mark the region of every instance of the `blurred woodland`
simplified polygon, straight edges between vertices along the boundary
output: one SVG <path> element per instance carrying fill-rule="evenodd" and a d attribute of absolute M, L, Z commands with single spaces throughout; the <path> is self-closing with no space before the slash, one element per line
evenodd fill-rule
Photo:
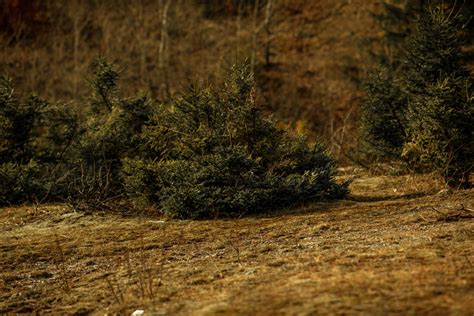
<path fill-rule="evenodd" d="M 426 1 L 328 0 L 309 1 L 299 0 L 109 0 L 62 1 L 2 0 L 0 6 L 0 72 L 13 78 L 17 92 L 22 95 L 34 92 L 45 98 L 80 104 L 90 96 L 89 79 L 93 60 L 100 55 L 109 59 L 120 68 L 121 88 L 125 95 L 143 90 L 162 103 L 181 93 L 184 87 L 196 82 L 218 86 L 222 84 L 222 67 L 239 59 L 248 58 L 255 75 L 260 97 L 259 104 L 278 119 L 281 126 L 307 133 L 311 138 L 320 137 L 340 162 L 346 162 L 345 155 L 357 142 L 356 124 L 359 107 L 364 98 L 363 85 L 368 70 L 378 62 L 374 56 L 380 53 L 390 56 L 390 50 L 383 40 L 391 30 L 386 26 L 390 19 L 380 20 L 388 5 L 400 11 L 396 35 L 410 34 L 410 23 L 403 24 L 402 13 L 411 8 L 421 7 Z M 473 6 L 464 2 L 463 10 Z"/>

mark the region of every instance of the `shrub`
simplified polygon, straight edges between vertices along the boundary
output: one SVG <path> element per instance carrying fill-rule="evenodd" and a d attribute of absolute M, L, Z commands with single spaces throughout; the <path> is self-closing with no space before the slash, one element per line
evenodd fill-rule
<path fill-rule="evenodd" d="M 362 105 L 361 129 L 363 138 L 361 142 L 368 152 L 376 156 L 387 158 L 396 158 L 400 157 L 406 137 L 405 131 L 406 125 L 405 115 L 407 104 L 407 97 L 400 85 L 400 81 L 390 75 L 386 69 L 382 69 L 371 75 L 366 85 L 367 99 Z"/>
<path fill-rule="evenodd" d="M 122 160 L 130 156 L 139 155 L 138 151 L 141 145 L 140 135 L 142 127 L 146 125 L 153 111 L 153 104 L 147 95 L 143 94 L 130 98 L 121 97 L 118 88 L 119 75 L 113 64 L 99 58 L 95 63 L 91 81 L 93 92 L 89 103 L 85 110 L 86 119 L 73 152 L 68 158 L 68 164 L 70 168 L 69 184 L 67 188 L 68 201 L 78 208 L 90 207 L 94 208 L 106 206 L 106 202 L 112 198 L 120 196 L 123 190 L 120 172 L 122 165 Z"/>
<path fill-rule="evenodd" d="M 0 135 L 1 139 L 0 144 L 0 160 L 2 163 L 11 162 L 26 162 L 30 160 L 34 154 L 29 147 L 32 136 L 32 130 L 34 126 L 39 119 L 39 111 L 38 107 L 44 107 L 43 102 L 36 102 L 37 98 L 30 98 L 27 103 L 21 103 L 14 97 L 14 91 L 11 80 L 7 77 L 0 77 Z"/>
<path fill-rule="evenodd" d="M 264 117 L 255 103 L 255 87 L 248 66 L 233 66 L 224 89 L 218 92 L 192 87 L 186 94 L 169 105 L 160 107 L 153 119 L 151 125 L 145 129 L 142 136 L 148 149 L 143 151 L 154 154 L 137 159 L 125 159 L 123 171 L 127 192 L 141 201 L 157 204 L 170 216 L 181 218 L 206 218 L 236 216 L 273 209 L 299 202 L 341 198 L 347 193 L 347 184 L 339 185 L 334 180 L 334 163 L 320 145 L 308 145 L 303 138 L 290 135 L 278 129 L 273 121 Z"/>
<path fill-rule="evenodd" d="M 15 97 L 11 80 L 3 76 L 0 80 L 0 189 L 1 196 L 0 204 L 22 203 L 27 201 L 57 197 L 61 194 L 63 177 L 59 176 L 59 165 L 64 163 L 65 154 L 76 134 L 77 126 L 76 117 L 72 111 L 63 105 L 50 103 L 34 95 L 30 96 L 26 102 L 21 102 Z"/>
<path fill-rule="evenodd" d="M 0 164 L 0 206 L 21 203 L 30 201 L 35 197 L 40 197 L 46 194 L 46 189 L 44 184 L 39 181 L 41 178 L 41 170 L 37 162 L 33 160 L 29 162 L 21 164 L 12 162 L 9 162 Z"/>
<path fill-rule="evenodd" d="M 278 208 L 300 202 L 325 200 L 343 197 L 347 192 L 347 184 L 338 185 L 334 180 L 334 162 L 320 145 L 308 145 L 304 137 L 289 134 L 277 128 L 272 120 L 263 116 L 255 101 L 256 95 L 253 79 L 248 66 L 233 67 L 225 86 L 221 91 L 214 91 L 209 88 L 192 87 L 184 96 L 168 104 L 155 107 L 146 95 L 122 99 L 117 88 L 118 74 L 111 63 L 98 59 L 92 81 L 94 92 L 88 105 L 84 109 L 86 119 L 82 123 L 74 113 L 64 105 L 50 103 L 33 95 L 24 103 L 14 97 L 10 80 L 3 78 L 0 87 L 0 127 L 1 131 L 0 154 L 0 204 L 19 203 L 29 201 L 66 200 L 76 208 L 107 208 L 110 201 L 124 191 L 140 204 L 152 204 L 160 207 L 168 215 L 179 218 L 201 218 L 235 216 Z"/>

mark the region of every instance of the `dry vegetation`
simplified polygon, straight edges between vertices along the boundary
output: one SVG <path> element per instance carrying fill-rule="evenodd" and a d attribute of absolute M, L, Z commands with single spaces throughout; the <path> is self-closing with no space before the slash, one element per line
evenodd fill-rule
<path fill-rule="evenodd" d="M 35 312 L 61 314 L 99 314 L 130 313 L 137 309 L 159 315 L 253 315 L 258 314 L 275 315 L 354 314 L 472 315 L 474 308 L 474 223 L 474 190 L 446 190 L 440 182 L 428 175 L 404 176 L 367 176 L 358 174 L 351 186 L 352 193 L 349 199 L 329 204 L 313 204 L 267 216 L 251 217 L 233 220 L 191 221 L 169 221 L 146 214 L 142 217 L 131 217 L 124 213 L 106 214 L 75 213 L 64 205 L 28 206 L 0 209 L 0 313 Z M 347 178 L 354 170 L 346 170 Z"/>

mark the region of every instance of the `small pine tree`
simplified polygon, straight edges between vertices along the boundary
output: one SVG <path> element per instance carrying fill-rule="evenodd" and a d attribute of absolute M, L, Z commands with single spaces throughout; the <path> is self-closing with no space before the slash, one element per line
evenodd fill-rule
<path fill-rule="evenodd" d="M 427 87 L 423 95 L 417 95 L 410 101 L 407 113 L 409 139 L 404 146 L 403 155 L 415 164 L 424 166 L 441 174 L 448 185 L 455 187 L 469 187 L 469 174 L 473 170 L 474 144 L 474 103 L 469 91 L 471 82 L 454 77 L 447 77 Z"/>
<path fill-rule="evenodd" d="M 391 75 L 387 69 L 382 68 L 370 76 L 366 85 L 367 97 L 366 101 L 362 104 L 361 129 L 362 139 L 361 144 L 367 153 L 380 157 L 395 159 L 400 157 L 406 137 L 405 131 L 406 125 L 405 115 L 407 103 L 407 97 L 401 88 L 399 80 Z"/>
<path fill-rule="evenodd" d="M 153 112 L 154 104 L 147 95 L 142 93 L 137 96 L 129 98 L 124 98 L 120 96 L 118 89 L 118 82 L 119 74 L 115 69 L 114 65 L 103 59 L 98 59 L 95 66 L 93 80 L 92 78 L 93 93 L 88 111 L 88 120 L 86 123 L 86 128 L 81 141 L 83 151 L 82 155 L 90 162 L 103 160 L 115 164 L 120 164 L 120 159 L 129 155 L 134 155 L 140 145 L 140 140 L 138 136 L 141 132 L 142 128 L 147 124 Z M 114 167 L 114 169 L 119 169 L 119 167 Z"/>
<path fill-rule="evenodd" d="M 118 88 L 119 74 L 114 65 L 99 57 L 95 62 L 91 81 L 93 92 L 88 106 L 85 110 L 87 118 L 83 124 L 82 132 L 78 138 L 78 142 L 73 151 L 69 156 L 70 173 L 69 178 L 71 184 L 68 189 L 69 200 L 77 207 L 105 207 L 105 201 L 122 194 L 122 179 L 120 173 L 122 166 L 122 159 L 139 155 L 138 151 L 141 145 L 141 140 L 139 136 L 143 127 L 147 124 L 153 111 L 153 103 L 144 93 L 130 99 L 121 97 Z"/>
<path fill-rule="evenodd" d="M 427 87 L 436 83 L 441 79 L 448 77 L 459 78 L 467 78 L 471 75 L 464 65 L 464 54 L 462 48 L 466 41 L 459 22 L 459 16 L 452 16 L 450 12 L 447 12 L 440 7 L 436 7 L 427 11 L 418 17 L 416 27 L 416 32 L 410 39 L 407 48 L 407 52 L 404 64 L 405 69 L 403 79 L 405 82 L 406 89 L 409 94 L 420 95 L 424 94 Z"/>
<path fill-rule="evenodd" d="M 464 42 L 464 31 L 459 26 L 460 17 L 451 11 L 446 12 L 443 7 L 438 7 L 428 10 L 418 18 L 414 35 L 410 37 L 405 58 L 401 65 L 402 72 L 395 73 L 394 78 L 385 73 L 373 75 L 367 86 L 368 97 L 362 108 L 362 129 L 368 144 L 372 151 L 380 156 L 393 157 L 406 161 L 415 169 L 436 171 L 442 174 L 447 184 L 454 186 L 468 186 L 469 174 L 472 170 L 474 148 L 472 90 L 472 76 L 464 64 L 466 56 L 462 49 Z"/>
<path fill-rule="evenodd" d="M 456 16 L 452 17 L 452 12 L 447 13 L 438 6 L 420 17 L 417 23 L 417 33 L 411 38 L 406 63 L 407 72 L 405 78 L 406 86 L 409 96 L 407 119 L 408 123 L 407 128 L 408 140 L 405 145 L 403 155 L 413 162 L 418 163 L 441 173 L 449 185 L 456 186 L 467 186 L 469 179 L 469 174 L 472 169 L 474 149 L 474 112 L 472 100 L 472 78 L 468 69 L 463 65 L 464 55 L 462 48 L 464 41 L 462 30 L 458 25 Z"/>
<path fill-rule="evenodd" d="M 255 89 L 248 65 L 240 67 L 234 65 L 223 91 L 214 92 L 209 89 L 191 88 L 187 94 L 161 109 L 154 117 L 153 124 L 144 131 L 143 139 L 148 139 L 147 145 L 155 155 L 139 159 L 127 159 L 124 164 L 125 187 L 132 196 L 157 204 L 169 215 L 180 218 L 206 218 L 235 216 L 277 208 L 297 202 L 339 198 L 346 194 L 348 186 L 335 184 L 334 178 L 334 163 L 321 146 L 310 146 L 301 138 L 289 135 L 278 129 L 273 121 L 263 117 L 255 103 Z"/>
<path fill-rule="evenodd" d="M 0 162 L 27 162 L 34 157 L 29 147 L 32 135 L 32 129 L 39 119 L 39 108 L 45 105 L 42 101 L 37 103 L 38 99 L 31 98 L 27 103 L 21 103 L 14 95 L 14 91 L 11 79 L 7 77 L 1 77 L 0 82 Z"/>
<path fill-rule="evenodd" d="M 11 80 L 3 76 L 0 80 L 0 204 L 22 203 L 34 199 L 53 198 L 58 196 L 62 190 L 61 178 L 58 173 L 60 164 L 64 162 L 66 151 L 76 135 L 77 125 L 76 117 L 70 109 L 60 104 L 52 104 L 33 95 L 28 98 L 26 102 L 22 102 L 15 97 Z"/>
<path fill-rule="evenodd" d="M 369 55 L 379 64 L 393 72 L 404 71 L 404 63 L 405 53 L 410 37 L 416 30 L 416 17 L 422 14 L 430 6 L 438 6 L 448 10 L 453 10 L 460 13 L 458 16 L 466 27 L 463 31 L 466 33 L 466 37 L 471 43 L 474 39 L 474 23 L 471 18 L 474 8 L 474 2 L 453 0 L 405 0 L 401 1 L 385 0 L 379 0 L 381 10 L 376 13 L 371 13 L 371 15 L 379 27 L 383 35 L 381 39 L 368 38 L 365 43 L 369 48 Z M 466 61 L 473 61 L 472 54 L 465 54 Z"/>
<path fill-rule="evenodd" d="M 401 155 L 406 137 L 406 122 L 405 115 L 407 107 L 408 96 L 404 90 L 403 80 L 400 79 L 400 75 L 403 71 L 404 65 L 404 54 L 407 40 L 413 28 L 412 19 L 423 5 L 420 1 L 397 2 L 380 0 L 381 9 L 380 13 L 372 13 L 372 16 L 379 26 L 383 35 L 381 39 L 376 39 L 377 46 L 371 45 L 375 39 L 369 39 L 369 54 L 379 67 L 371 72 L 365 82 L 365 89 L 367 96 L 361 107 L 359 153 L 355 155 L 359 159 L 367 161 L 382 160 L 399 160 Z"/>

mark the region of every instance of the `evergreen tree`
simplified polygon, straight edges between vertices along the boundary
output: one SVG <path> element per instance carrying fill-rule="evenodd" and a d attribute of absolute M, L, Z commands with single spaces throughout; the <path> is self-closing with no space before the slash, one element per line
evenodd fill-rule
<path fill-rule="evenodd" d="M 456 186 L 467 186 L 469 179 L 469 174 L 472 169 L 474 149 L 474 112 L 472 100 L 472 78 L 467 68 L 463 65 L 464 55 L 462 51 L 462 46 L 465 42 L 457 17 L 438 7 L 419 17 L 417 24 L 417 31 L 410 41 L 406 62 L 406 72 L 404 78 L 407 92 L 409 96 L 408 109 L 406 117 L 408 122 L 407 128 L 408 140 L 404 147 L 403 155 L 412 161 L 428 167 L 441 173 L 449 185 Z"/>
<path fill-rule="evenodd" d="M 14 91 L 11 79 L 7 77 L 1 77 L 0 82 L 0 162 L 27 162 L 33 158 L 33 154 L 29 148 L 31 142 L 33 126 L 38 122 L 40 107 L 44 107 L 45 103 L 40 101 L 36 98 L 30 98 L 27 103 L 22 103 L 14 97 Z"/>
<path fill-rule="evenodd" d="M 454 186 L 468 186 L 469 174 L 472 170 L 474 148 L 472 90 L 472 76 L 464 64 L 466 55 L 461 48 L 465 43 L 465 32 L 460 26 L 460 16 L 455 14 L 453 10 L 446 11 L 443 7 L 439 6 L 425 12 L 416 20 L 416 31 L 410 38 L 406 47 L 406 55 L 399 68 L 404 70 L 394 74 L 394 78 L 384 73 L 372 76 L 367 87 L 368 97 L 362 108 L 362 127 L 367 143 L 374 153 L 380 156 L 397 157 L 409 163 L 414 169 L 435 171 L 442 174 L 447 184 Z"/>
<path fill-rule="evenodd" d="M 123 172 L 127 189 L 131 196 L 157 205 L 170 216 L 181 218 L 206 218 L 236 216 L 269 210 L 299 202 L 341 198 L 347 193 L 347 186 L 337 184 L 334 180 L 334 163 L 320 145 L 308 145 L 303 138 L 290 135 L 278 129 L 273 121 L 264 117 L 255 103 L 255 88 L 249 66 L 234 67 L 223 91 L 215 91 L 193 87 L 184 96 L 161 108 L 155 116 L 151 125 L 144 130 L 143 138 L 148 139 L 144 153 L 154 152 L 156 156 L 148 155 L 143 158 L 125 160 Z"/>
<path fill-rule="evenodd" d="M 407 97 L 401 87 L 400 80 L 396 78 L 385 68 L 381 67 L 378 71 L 371 74 L 366 84 L 367 98 L 362 105 L 361 126 L 362 139 L 361 144 L 367 153 L 379 157 L 395 159 L 400 157 L 406 137 L 405 131 L 406 125 L 406 121 L 405 116 L 407 104 Z"/>
<path fill-rule="evenodd" d="M 37 199 L 54 198 L 61 194 L 62 186 L 59 166 L 64 163 L 66 153 L 76 134 L 77 122 L 75 114 L 68 108 L 61 104 L 52 104 L 34 95 L 30 96 L 25 103 L 15 97 L 11 80 L 3 76 L 0 80 L 0 204 L 20 203 Z"/>
<path fill-rule="evenodd" d="M 82 131 L 78 138 L 78 142 L 69 158 L 68 164 L 70 168 L 68 194 L 70 202 L 77 208 L 86 207 L 101 208 L 106 207 L 105 201 L 121 195 L 123 191 L 120 171 L 122 167 L 122 159 L 132 156 L 139 155 L 138 151 L 141 145 L 139 136 L 143 127 L 148 122 L 153 111 L 153 104 L 146 94 L 141 94 L 135 97 L 129 98 L 121 97 L 118 88 L 119 75 L 113 64 L 108 62 L 104 59 L 100 58 L 95 61 L 93 75 L 91 80 L 93 91 L 90 101 L 85 110 L 86 114 L 86 119 L 83 125 Z"/>
<path fill-rule="evenodd" d="M 407 51 L 404 63 L 404 70 L 403 78 L 408 93 L 417 95 L 425 93 L 427 87 L 436 83 L 441 79 L 446 77 L 463 78 L 468 78 L 470 74 L 464 64 L 464 58 L 465 54 L 462 51 L 462 47 L 466 42 L 459 16 L 452 16 L 453 12 L 445 10 L 439 6 L 428 10 L 417 18 L 415 34 L 411 37 L 407 46 Z"/>
<path fill-rule="evenodd" d="M 145 93 L 131 98 L 124 98 L 120 96 L 118 89 L 118 81 L 119 75 L 112 64 L 103 59 L 98 59 L 94 67 L 92 82 L 93 92 L 87 112 L 87 117 L 84 130 L 80 140 L 81 158 L 89 165 L 109 164 L 114 174 L 120 169 L 120 159 L 135 153 L 140 144 L 137 136 L 141 131 L 142 127 L 147 123 L 152 113 L 153 104 Z"/>
<path fill-rule="evenodd" d="M 374 19 L 379 26 L 383 34 L 381 39 L 368 38 L 369 50 L 369 55 L 379 64 L 393 72 L 403 71 L 404 67 L 403 62 L 409 38 L 416 30 L 416 17 L 420 15 L 431 7 L 441 7 L 447 11 L 458 12 L 458 17 L 465 26 L 463 30 L 466 39 L 471 43 L 474 39 L 474 22 L 471 18 L 474 11 L 474 2 L 470 1 L 448 0 L 434 0 L 430 1 L 420 0 L 406 0 L 402 1 L 384 0 L 380 0 L 381 11 L 371 14 Z M 472 54 L 467 54 L 464 56 L 467 61 L 473 61 Z"/>
<path fill-rule="evenodd" d="M 423 1 L 410 1 L 393 3 L 393 1 L 379 0 L 382 10 L 378 13 L 372 13 L 372 16 L 379 25 L 383 34 L 382 38 L 370 39 L 369 44 L 376 42 L 376 46 L 370 45 L 369 54 L 379 66 L 371 72 L 365 82 L 365 89 L 368 95 L 361 107 L 361 127 L 360 132 L 362 137 L 359 143 L 359 151 L 365 154 L 365 159 L 399 159 L 406 139 L 406 123 L 405 116 L 407 105 L 408 97 L 404 89 L 400 75 L 403 71 L 406 45 L 407 39 L 411 34 L 413 26 L 413 19 L 423 5 Z"/>

